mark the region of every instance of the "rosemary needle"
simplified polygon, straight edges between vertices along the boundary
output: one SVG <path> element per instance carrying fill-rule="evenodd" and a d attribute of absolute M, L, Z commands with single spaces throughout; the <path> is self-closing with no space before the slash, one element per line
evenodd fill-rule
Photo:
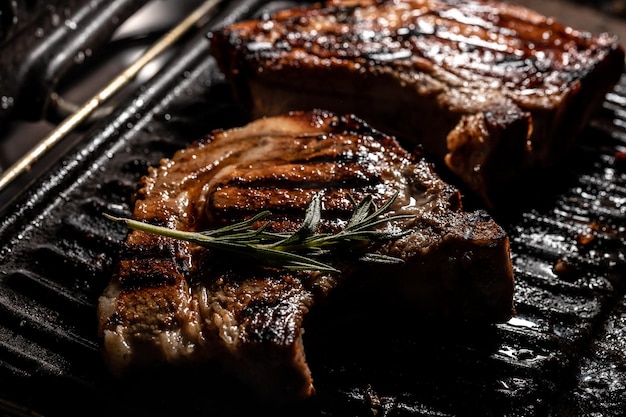
<path fill-rule="evenodd" d="M 104 214 L 108 219 L 124 223 L 129 228 L 191 242 L 210 249 L 246 257 L 262 265 L 291 270 L 312 270 L 330 272 L 339 272 L 334 266 L 315 259 L 328 255 L 331 248 L 339 246 L 345 247 L 356 242 L 361 244 L 375 241 L 396 239 L 411 231 L 401 231 L 377 228 L 385 223 L 415 217 L 411 215 L 402 215 L 382 216 L 391 206 L 397 197 L 397 192 L 379 208 L 374 204 L 372 196 L 368 195 L 359 202 L 352 200 L 355 207 L 345 227 L 335 234 L 317 233 L 322 217 L 321 199 L 319 195 L 314 195 L 306 211 L 304 220 L 294 233 L 276 233 L 267 231 L 268 222 L 263 223 L 260 227 L 253 229 L 253 225 L 267 217 L 271 213 L 267 211 L 261 212 L 249 219 L 213 230 L 198 232 L 192 232 L 166 228 L 127 218 L 122 218 Z M 403 263 L 401 259 L 376 253 L 365 253 L 359 258 L 365 261 L 381 263 Z"/>

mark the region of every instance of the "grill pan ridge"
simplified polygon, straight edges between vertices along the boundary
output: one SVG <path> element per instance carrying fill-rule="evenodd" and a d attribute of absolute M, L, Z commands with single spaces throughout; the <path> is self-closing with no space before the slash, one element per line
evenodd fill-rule
<path fill-rule="evenodd" d="M 554 173 L 549 187 L 538 188 L 536 197 L 514 212 L 495 214 L 511 238 L 516 281 L 515 300 L 517 316 L 508 323 L 492 326 L 423 322 L 415 318 L 397 323 L 371 321 L 367 323 L 347 317 L 335 323 L 317 316 L 306 328 L 307 357 L 316 381 L 317 395 L 304 403 L 267 407 L 273 415 L 350 416 L 453 416 L 476 415 L 536 416 L 621 415 L 626 407 L 626 184 L 626 77 L 607 98 L 602 112 L 585 131 L 573 154 Z M 199 35 L 188 39 L 169 65 L 113 114 L 84 133 L 81 140 L 53 169 L 3 210 L 0 219 L 0 409 L 4 415 L 136 415 L 245 415 L 262 410 L 261 405 L 241 399 L 247 393 L 217 372 L 197 375 L 153 375 L 128 381 L 112 381 L 100 360 L 96 335 L 96 302 L 111 273 L 112 265 L 127 230 L 103 218 L 104 212 L 128 216 L 135 184 L 150 166 L 214 128 L 226 128 L 246 122 L 230 96 L 230 91 L 208 53 L 207 32 L 212 28 L 294 3 L 251 1 L 231 3 L 208 22 Z"/>

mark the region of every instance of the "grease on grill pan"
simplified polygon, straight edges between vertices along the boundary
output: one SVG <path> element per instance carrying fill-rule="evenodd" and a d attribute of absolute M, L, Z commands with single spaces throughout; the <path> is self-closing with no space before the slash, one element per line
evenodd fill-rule
<path fill-rule="evenodd" d="M 202 378 L 206 385 L 184 384 L 190 379 L 172 379 L 176 385 L 111 385 L 99 361 L 94 325 L 96 300 L 109 277 L 111 264 L 126 231 L 101 218 L 102 211 L 129 216 L 130 197 L 138 174 L 218 124 L 233 125 L 241 116 L 226 95 L 207 53 L 205 40 L 194 39 L 182 59 L 140 91 L 135 100 L 85 135 L 84 141 L 26 194 L 3 212 L 0 222 L 0 410 L 11 416 L 33 411 L 46 415 L 119 415 L 241 414 L 266 411 L 279 415 L 371 415 L 402 416 L 490 414 L 516 416 L 573 416 L 585 413 L 613 417 L 622 416 L 625 405 L 626 361 L 624 355 L 626 296 L 623 219 L 626 214 L 626 172 L 615 156 L 626 149 L 626 85 L 623 81 L 607 99 L 604 112 L 584 133 L 575 159 L 565 162 L 549 187 L 526 206 L 503 218 L 502 224 L 510 232 L 519 291 L 514 295 L 519 317 L 505 324 L 478 328 L 440 326 L 412 321 L 411 327 L 372 322 L 367 337 L 357 328 L 343 335 L 344 322 L 331 326 L 310 326 L 307 337 L 314 342 L 307 357 L 317 376 L 318 397 L 294 410 L 259 410 L 252 405 L 241 405 L 241 394 L 231 380 Z M 591 245 L 580 245 L 578 237 L 594 224 L 601 224 Z M 564 277 L 553 270 L 560 258 L 575 268 Z"/>

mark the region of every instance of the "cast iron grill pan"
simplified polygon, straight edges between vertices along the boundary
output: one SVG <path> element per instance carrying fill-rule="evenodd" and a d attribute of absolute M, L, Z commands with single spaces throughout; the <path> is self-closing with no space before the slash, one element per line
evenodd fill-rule
<path fill-rule="evenodd" d="M 237 126 L 247 121 L 232 101 L 229 89 L 208 53 L 207 32 L 215 27 L 294 3 L 249 1 L 229 5 L 183 47 L 169 65 L 108 119 L 92 127 L 53 169 L 3 211 L 0 228 L 0 409 L 6 415 L 90 415 L 94 416 L 245 415 L 267 411 L 273 415 L 334 416 L 453 416 L 476 415 L 536 416 L 621 415 L 626 407 L 625 215 L 626 211 L 626 78 L 608 95 L 603 111 L 587 129 L 574 152 L 520 209 L 496 217 L 511 236 L 516 282 L 515 298 L 517 316 L 507 324 L 491 326 L 428 322 L 399 313 L 382 320 L 363 321 L 347 316 L 331 322 L 318 315 L 306 327 L 307 356 L 316 381 L 317 395 L 305 403 L 264 407 L 233 381 L 216 371 L 161 373 L 114 382 L 102 366 L 96 335 L 96 302 L 111 275 L 112 265 L 127 230 L 103 218 L 102 212 L 130 215 L 130 197 L 146 168 L 213 129 Z"/>

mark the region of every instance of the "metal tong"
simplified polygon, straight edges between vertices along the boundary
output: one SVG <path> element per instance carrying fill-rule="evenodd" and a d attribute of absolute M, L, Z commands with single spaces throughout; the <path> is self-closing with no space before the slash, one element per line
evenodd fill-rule
<path fill-rule="evenodd" d="M 49 113 L 51 104 L 56 102 L 55 88 L 61 77 L 71 66 L 75 56 L 87 48 L 94 48 L 107 42 L 121 22 L 130 16 L 144 4 L 147 0 L 94 0 L 86 2 L 74 1 L 63 2 L 67 11 L 79 3 L 87 3 L 77 8 L 71 19 L 64 20 L 62 28 L 56 21 L 57 30 L 52 30 L 49 26 L 56 26 L 45 16 L 40 18 L 45 27 L 52 31 L 45 35 L 45 28 L 42 42 L 35 42 L 36 37 L 25 36 L 23 47 L 16 48 L 14 42 L 19 42 L 18 35 L 0 47 L 0 58 L 10 60 L 9 65 L 0 65 L 4 73 L 0 73 L 0 97 L 5 97 L 5 106 L 0 105 L 0 123 L 9 115 L 26 120 L 41 120 Z M 173 44 L 219 4 L 221 0 L 207 0 L 201 4 L 182 21 L 163 36 L 149 48 L 133 63 L 89 100 L 66 118 L 30 151 L 3 173 L 0 179 L 0 191 L 8 185 L 69 133 L 82 123 L 95 111 L 137 75 L 141 69 Z M 8 47 L 9 43 L 13 55 L 4 53 L 2 49 Z"/>

